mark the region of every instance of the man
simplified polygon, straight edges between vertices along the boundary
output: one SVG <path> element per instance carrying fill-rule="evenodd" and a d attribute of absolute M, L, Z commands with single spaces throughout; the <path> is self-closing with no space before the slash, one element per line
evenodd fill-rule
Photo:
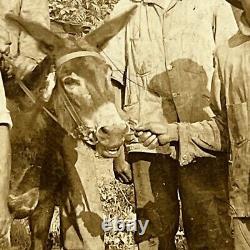
<path fill-rule="evenodd" d="M 11 154 L 9 134 L 9 129 L 12 125 L 11 118 L 9 112 L 6 107 L 6 101 L 4 89 L 2 80 L 1 71 L 0 72 L 0 143 L 1 147 L 0 154 L 0 209 L 0 238 L 7 234 L 9 226 L 10 221 L 10 215 L 7 202 L 8 201 L 9 187 L 10 176 L 11 160 Z M 0 61 L 3 54 L 8 54 L 9 48 L 10 43 L 7 30 L 6 32 L 0 25 Z"/>
<path fill-rule="evenodd" d="M 136 14 L 124 30 L 104 48 L 104 53 L 113 67 L 113 79 L 125 85 L 124 109 L 129 118 L 135 123 L 143 124 L 153 122 L 164 124 L 179 122 L 195 122 L 209 119 L 213 114 L 209 106 L 209 99 L 214 62 L 213 53 L 216 45 L 220 44 L 236 32 L 237 26 L 230 5 L 221 0 L 204 1 L 188 0 L 176 0 L 162 1 L 150 0 L 139 1 L 120 0 L 113 13 L 118 13 L 123 9 L 135 4 L 139 6 Z M 230 220 L 228 213 L 228 195 L 227 182 L 228 178 L 227 155 L 222 153 L 216 153 L 213 158 L 200 158 L 184 167 L 179 166 L 185 164 L 186 158 L 183 154 L 183 162 L 178 163 L 179 145 L 173 143 L 153 149 L 144 147 L 135 138 L 131 139 L 131 143 L 127 146 L 128 158 L 132 166 L 136 197 L 137 215 L 139 220 L 150 220 L 149 225 L 144 236 L 136 237 L 140 249 L 175 249 L 175 235 L 178 229 L 179 221 L 179 209 L 178 190 L 181 197 L 184 228 L 190 249 L 231 249 Z M 124 177 L 128 169 L 126 163 L 121 164 L 119 159 L 115 163 L 116 170 Z M 145 146 L 159 141 L 155 135 Z M 172 130 L 175 126 L 171 125 Z"/>
<path fill-rule="evenodd" d="M 216 116 L 209 121 L 204 121 L 199 123 L 172 125 L 172 132 L 175 125 L 176 131 L 173 133 L 169 134 L 168 128 L 158 124 L 152 124 L 144 125 L 144 130 L 151 131 L 160 136 L 158 141 L 155 145 L 168 142 L 173 139 L 172 134 L 177 134 L 180 145 L 180 161 L 184 152 L 188 162 L 192 162 L 195 157 L 202 157 L 209 152 L 211 157 L 214 151 L 226 151 L 228 148 L 228 138 L 230 135 L 231 144 L 232 160 L 230 184 L 230 198 L 232 209 L 234 236 L 234 249 L 239 250 L 249 249 L 250 245 L 250 205 L 249 196 L 250 185 L 249 178 L 250 148 L 249 139 L 250 135 L 249 126 L 249 116 L 250 112 L 248 103 L 250 98 L 249 85 L 250 80 L 248 70 L 249 62 L 250 40 L 250 0 L 245 0 L 238 1 L 230 0 L 233 5 L 244 10 L 239 23 L 239 32 L 231 38 L 222 46 L 217 49 L 217 65 L 213 80 L 212 97 L 212 107 Z M 150 138 L 149 133 L 140 132 L 140 140 L 149 145 Z"/>

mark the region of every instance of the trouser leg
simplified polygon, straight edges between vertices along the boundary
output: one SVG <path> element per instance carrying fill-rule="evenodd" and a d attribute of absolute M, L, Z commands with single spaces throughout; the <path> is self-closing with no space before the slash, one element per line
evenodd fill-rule
<path fill-rule="evenodd" d="M 190 249 L 195 250 L 207 249 L 212 250 L 225 250 L 232 249 L 232 241 L 230 225 L 231 220 L 229 214 L 228 182 L 228 171 L 227 160 L 218 158 L 214 159 L 200 159 L 196 162 L 184 167 L 179 167 L 179 180 L 180 194 L 182 203 L 183 219 L 185 233 L 188 243 Z"/>
<path fill-rule="evenodd" d="M 177 194 L 177 173 L 176 162 L 169 158 L 168 156 L 142 153 L 131 153 L 129 159 L 132 164 L 133 174 L 135 189 L 137 219 L 144 223 L 146 219 L 150 221 L 144 235 L 140 235 L 136 232 L 136 239 L 140 250 L 159 249 L 170 250 L 175 249 L 175 235 L 178 229 L 179 211 L 179 206 Z"/>
<path fill-rule="evenodd" d="M 62 212 L 62 231 L 64 247 L 65 249 L 69 249 L 99 250 L 104 249 L 103 235 L 103 231 L 101 227 L 103 217 L 103 213 L 97 183 L 96 168 L 98 165 L 98 159 L 95 158 L 94 151 L 88 148 L 83 143 L 79 142 L 75 146 L 75 141 L 67 137 L 64 142 L 64 153 L 63 153 L 67 178 L 67 198 L 64 204 Z"/>
<path fill-rule="evenodd" d="M 234 240 L 234 249 L 237 250 L 246 250 L 250 249 L 250 218 L 248 217 L 246 218 L 233 218 L 233 222 Z"/>

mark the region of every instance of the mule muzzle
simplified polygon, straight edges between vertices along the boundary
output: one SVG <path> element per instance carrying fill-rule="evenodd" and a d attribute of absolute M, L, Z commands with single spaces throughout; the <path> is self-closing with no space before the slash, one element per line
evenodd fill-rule
<path fill-rule="evenodd" d="M 126 134 L 128 133 L 130 129 L 127 123 L 123 122 L 122 123 L 109 125 L 107 126 L 103 126 L 97 129 L 96 134 L 96 136 L 98 143 L 96 146 L 98 153 L 105 157 L 111 158 L 118 157 L 120 149 L 123 144 L 124 143 Z"/>

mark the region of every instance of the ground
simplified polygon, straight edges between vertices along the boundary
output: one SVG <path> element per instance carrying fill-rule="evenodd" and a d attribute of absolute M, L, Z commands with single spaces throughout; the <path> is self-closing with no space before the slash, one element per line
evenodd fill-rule
<path fill-rule="evenodd" d="M 100 193 L 101 198 L 105 215 L 108 217 L 116 217 L 124 219 L 131 219 L 135 218 L 134 207 L 134 200 L 133 185 L 125 185 L 118 182 L 114 177 L 112 169 L 112 164 L 111 160 L 105 159 L 101 159 L 100 164 L 98 170 L 98 181 Z M 111 249 L 124 250 L 135 249 L 134 244 L 133 237 L 132 233 L 120 232 L 112 234 L 108 232 L 105 236 L 105 242 Z M 17 250 L 24 250 L 28 249 L 29 245 L 29 239 L 28 226 L 27 221 L 23 220 L 24 221 L 15 221 L 12 231 L 12 240 L 13 246 L 18 247 Z M 53 249 L 59 249 L 59 241 L 60 243 L 58 212 L 58 207 L 55 211 L 54 218 L 51 228 L 50 240 L 53 244 Z M 180 230 L 177 235 L 176 240 L 178 250 L 187 250 L 186 246 L 185 241 L 182 230 Z"/>

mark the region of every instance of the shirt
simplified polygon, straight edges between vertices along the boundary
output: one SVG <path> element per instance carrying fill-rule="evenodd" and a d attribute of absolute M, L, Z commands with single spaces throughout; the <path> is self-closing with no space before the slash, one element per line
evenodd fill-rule
<path fill-rule="evenodd" d="M 38 22 L 48 28 L 50 23 L 49 14 L 48 1 L 46 0 L 0 0 L 0 25 L 10 32 L 9 33 L 11 43 L 10 50 L 10 56 L 13 57 L 21 56 L 25 58 L 29 58 L 34 60 L 34 63 L 38 63 L 43 60 L 45 56 L 38 47 L 38 45 L 36 41 L 24 31 L 19 29 L 18 25 L 13 24 L 5 19 L 5 15 L 8 13 L 11 13 L 29 20 L 33 21 Z"/>
<path fill-rule="evenodd" d="M 190 163 L 197 157 L 213 156 L 216 151 L 228 151 L 230 137 L 231 145 L 232 163 L 230 169 L 230 198 L 233 209 L 233 216 L 240 217 L 250 216 L 250 74 L 249 70 L 250 58 L 250 27 L 246 24 L 244 13 L 239 23 L 239 32 L 232 37 L 223 45 L 218 48 L 216 54 L 216 60 L 217 64 L 213 79 L 211 98 L 211 107 L 216 116 L 209 121 L 204 121 L 191 124 L 187 123 L 182 123 L 179 125 L 180 149 L 179 159 L 182 165 Z"/>
<path fill-rule="evenodd" d="M 6 107 L 6 100 L 4 88 L 2 79 L 1 72 L 0 73 L 0 125 L 3 124 L 8 124 L 10 128 L 11 126 L 12 128 L 12 123 L 10 114 L 7 108 Z"/>
<path fill-rule="evenodd" d="M 192 0 L 173 0 L 169 1 L 153 0 L 120 0 L 113 12 L 112 17 L 134 5 L 138 6 L 135 14 L 125 28 L 109 42 L 103 53 L 112 66 L 114 79 L 125 85 L 125 94 L 124 109 L 130 119 L 139 123 L 155 122 L 168 123 L 180 121 L 193 122 L 208 119 L 213 115 L 209 107 L 209 102 L 212 76 L 214 68 L 214 50 L 216 46 L 226 40 L 238 30 L 230 4 L 223 0 L 212 0 L 208 1 Z M 129 151 L 139 151 L 159 153 L 170 153 L 169 147 L 160 147 L 154 151 L 145 148 L 135 141 L 127 146 Z"/>

